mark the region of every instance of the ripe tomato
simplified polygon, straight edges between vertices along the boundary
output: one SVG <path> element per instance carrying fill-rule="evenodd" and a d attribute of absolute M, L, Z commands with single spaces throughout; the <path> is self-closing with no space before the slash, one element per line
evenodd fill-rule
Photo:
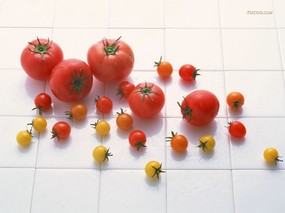
<path fill-rule="evenodd" d="M 238 121 L 232 121 L 228 123 L 228 127 L 227 127 L 229 132 L 231 136 L 238 138 L 241 138 L 245 136 L 246 134 L 246 128 L 242 122 Z"/>
<path fill-rule="evenodd" d="M 63 121 L 58 121 L 60 122 L 55 123 L 52 128 L 52 138 L 57 138 L 58 140 L 59 141 L 64 140 L 68 138 L 71 132 L 71 128 L 69 124 L 68 123 Z"/>
<path fill-rule="evenodd" d="M 159 62 L 155 62 L 155 65 L 153 66 L 157 67 L 157 72 L 160 77 L 164 79 L 165 79 L 171 76 L 172 72 L 173 72 L 173 68 L 171 63 L 167 61 L 162 61 L 162 57 L 161 56 Z"/>
<path fill-rule="evenodd" d="M 46 93 L 40 93 L 35 97 L 34 102 L 34 103 L 36 107 L 32 109 L 35 110 L 35 109 L 39 110 L 39 114 L 42 115 L 43 112 L 49 110 L 51 108 L 52 100 L 50 96 Z"/>
<path fill-rule="evenodd" d="M 86 105 L 82 103 L 77 103 L 72 105 L 70 111 L 66 111 L 65 114 L 66 115 L 67 115 L 69 120 L 73 121 L 73 120 L 77 121 L 81 121 L 85 119 L 87 115 L 88 110 Z"/>
<path fill-rule="evenodd" d="M 148 177 L 152 179 L 156 179 L 155 178 L 159 179 L 160 175 L 160 173 L 161 173 L 165 172 L 162 170 L 162 164 L 156 161 L 152 161 L 148 162 L 145 166 L 145 172 L 147 176 Z"/>
<path fill-rule="evenodd" d="M 127 98 L 128 98 L 131 93 L 135 88 L 135 85 L 134 84 L 127 81 L 125 81 L 121 82 L 118 86 L 117 93 L 117 95 L 120 95 L 120 99 L 124 97 Z"/>
<path fill-rule="evenodd" d="M 269 147 L 265 149 L 263 154 L 264 158 L 269 164 L 273 164 L 273 162 L 276 166 L 278 162 L 283 162 L 283 160 L 281 160 L 278 152 L 277 149 L 276 149 L 272 147 Z"/>
<path fill-rule="evenodd" d="M 133 118 L 130 114 L 126 113 L 125 112 L 122 108 L 121 111 L 122 112 L 117 112 L 117 116 L 118 115 L 116 119 L 116 123 L 118 128 L 125 131 L 131 129 L 133 125 Z"/>
<path fill-rule="evenodd" d="M 157 115 L 162 109 L 164 105 L 165 101 L 165 97 L 163 92 L 161 88 L 153 83 L 145 82 L 146 83 L 141 83 L 137 85 L 135 89 L 133 90 L 128 99 L 128 103 L 131 110 L 134 114 L 141 118 L 151 118 Z"/>
<path fill-rule="evenodd" d="M 35 130 L 40 133 L 45 131 L 47 126 L 47 122 L 45 118 L 40 116 L 41 117 L 37 117 L 33 119 L 32 123 L 30 123 Z"/>
<path fill-rule="evenodd" d="M 172 130 L 171 132 L 171 136 L 169 137 L 167 137 L 167 141 L 170 141 L 171 148 L 176 152 L 181 153 L 185 152 L 187 149 L 188 145 L 188 141 L 186 137 L 184 135 L 175 133 Z"/>
<path fill-rule="evenodd" d="M 27 146 L 30 145 L 32 139 L 32 135 L 31 131 L 25 130 L 23 130 L 19 132 L 16 137 L 16 141 L 17 141 L 19 145 L 23 146 Z"/>
<path fill-rule="evenodd" d="M 237 110 L 241 109 L 244 104 L 244 96 L 239 92 L 230 92 L 227 96 L 226 101 L 230 109 Z"/>
<path fill-rule="evenodd" d="M 145 146 L 146 140 L 147 142 L 146 136 L 144 132 L 140 130 L 136 130 L 132 131 L 129 135 L 129 142 L 131 146 L 136 148 L 138 152 L 141 147 L 147 147 Z"/>
<path fill-rule="evenodd" d="M 103 82 L 107 83 L 120 81 L 126 78 L 131 72 L 133 68 L 134 64 L 134 55 L 132 50 L 130 46 L 119 38 L 121 38 L 120 36 L 117 40 L 111 39 L 104 39 L 92 45 L 89 49 L 87 55 L 87 60 L 92 72 L 97 79 Z"/>
<path fill-rule="evenodd" d="M 81 100 L 85 98 L 90 92 L 92 87 L 93 81 L 93 76 L 89 66 L 84 62 L 78 59 L 68 59 L 62 61 L 56 66 L 54 68 L 49 81 L 50 88 L 55 97 L 64 102 L 76 102 Z"/>
<path fill-rule="evenodd" d="M 30 42 L 28 44 L 23 50 L 21 54 L 21 59 L 20 57 L 22 67 L 27 74 L 29 76 L 34 79 L 39 80 L 48 80 L 52 71 L 52 70 L 57 64 L 63 60 L 63 54 L 62 50 L 59 45 L 54 42 L 50 41 L 47 39 L 37 38 L 37 39 Z"/>
<path fill-rule="evenodd" d="M 101 112 L 102 113 L 107 113 L 111 112 L 111 111 L 113 107 L 113 103 L 111 99 L 109 97 L 105 96 L 100 97 L 98 96 L 95 100 L 96 107 L 97 111 Z"/>
<path fill-rule="evenodd" d="M 216 144 L 215 139 L 214 140 L 213 136 L 209 135 L 206 135 L 202 136 L 199 140 L 200 144 L 197 146 L 200 148 L 204 151 L 207 152 L 211 152 L 214 148 Z"/>
<path fill-rule="evenodd" d="M 95 129 L 96 133 L 97 134 L 102 137 L 105 136 L 107 136 L 109 134 L 110 130 L 110 126 L 108 122 L 104 120 L 100 120 L 98 121 L 94 124 L 91 124 L 91 126 Z"/>
<path fill-rule="evenodd" d="M 197 76 L 201 74 L 198 74 L 199 69 L 196 69 L 193 65 L 189 64 L 184 64 L 186 65 L 181 66 L 179 70 L 179 76 L 185 81 L 189 82 L 193 82 L 195 81 Z"/>
<path fill-rule="evenodd" d="M 103 163 L 106 159 L 107 161 L 109 160 L 109 156 L 114 156 L 110 153 L 109 149 L 108 149 L 104 146 L 100 145 L 100 146 L 95 147 L 92 153 L 93 158 L 99 163 Z"/>
<path fill-rule="evenodd" d="M 189 123 L 195 126 L 203 126 L 209 124 L 215 118 L 218 113 L 219 109 L 219 102 L 216 96 L 212 93 L 206 90 L 196 90 L 187 95 L 183 100 L 181 104 L 178 101 L 178 106 L 179 104 L 183 118 Z"/>

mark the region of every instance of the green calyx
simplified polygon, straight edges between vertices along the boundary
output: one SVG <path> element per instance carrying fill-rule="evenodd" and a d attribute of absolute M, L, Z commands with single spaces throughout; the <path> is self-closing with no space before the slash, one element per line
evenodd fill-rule
<path fill-rule="evenodd" d="M 158 179 L 159 179 L 160 173 L 164 173 L 165 171 L 162 170 L 162 164 L 159 164 L 161 165 L 157 168 L 153 166 L 152 167 L 155 171 L 153 175 L 152 176 L 152 177 L 156 176 L 157 178 Z"/>
<path fill-rule="evenodd" d="M 195 70 L 192 74 L 193 79 L 196 80 L 196 77 L 199 75 L 201 75 L 197 72 L 201 69 L 195 69 Z"/>
<path fill-rule="evenodd" d="M 239 101 L 233 101 L 233 108 L 236 110 L 245 103 L 242 103 L 244 102 Z"/>
<path fill-rule="evenodd" d="M 83 88 L 88 88 L 89 86 L 85 84 L 85 80 L 86 81 L 91 77 L 90 75 L 84 76 L 83 77 L 83 72 L 82 70 L 78 73 L 75 69 L 73 73 L 71 73 L 72 81 L 68 83 L 72 88 L 70 92 L 70 94 L 71 94 L 76 91 L 79 95 L 80 93 L 81 95 Z"/>
<path fill-rule="evenodd" d="M 184 97 L 185 103 L 186 101 L 186 105 L 187 106 L 183 107 L 182 106 L 178 101 L 177 103 L 182 111 L 183 111 L 183 119 L 187 118 L 187 121 L 190 121 L 192 118 L 192 111 L 188 105 L 187 101 Z"/>
<path fill-rule="evenodd" d="M 52 43 L 53 42 L 49 41 L 49 38 L 47 42 L 48 43 L 43 44 L 40 41 L 38 37 L 37 40 L 38 44 L 34 44 L 31 42 L 27 42 L 35 48 L 33 49 L 28 48 L 30 52 L 36 53 L 41 55 L 41 59 L 44 61 L 45 60 L 45 56 L 43 55 L 48 54 L 48 55 L 50 54 L 49 51 L 48 51 Z"/>
<path fill-rule="evenodd" d="M 104 160 L 105 162 L 105 160 L 109 161 L 109 157 L 114 155 L 110 152 L 109 148 L 108 148 L 105 153 Z"/>
<path fill-rule="evenodd" d="M 169 142 L 177 135 L 177 131 L 175 134 L 172 130 L 171 132 L 171 136 L 167 137 L 166 136 L 166 141 Z"/>
<path fill-rule="evenodd" d="M 141 93 L 142 95 L 142 100 L 144 100 L 145 96 L 149 96 L 147 97 L 151 99 L 151 96 L 149 95 L 154 94 L 158 95 L 158 93 L 152 90 L 152 88 L 154 85 L 155 84 L 151 84 L 149 87 L 146 81 L 144 87 L 139 86 L 139 90 L 136 91 L 136 93 Z"/>
<path fill-rule="evenodd" d="M 120 46 L 117 45 L 118 41 L 120 40 L 121 36 L 118 38 L 110 45 L 107 39 L 106 39 L 102 41 L 104 45 L 104 50 L 107 56 L 111 55 L 115 55 L 115 54 L 119 48 Z"/>
<path fill-rule="evenodd" d="M 279 162 L 283 162 L 283 161 L 279 155 L 278 157 L 276 157 L 274 161 L 274 162 L 276 166 Z"/>
<path fill-rule="evenodd" d="M 141 147 L 146 147 L 145 143 L 144 145 L 145 141 L 138 141 L 138 143 L 137 141 L 135 145 L 137 150 L 138 151 L 139 151 Z"/>
<path fill-rule="evenodd" d="M 207 151 L 205 150 L 208 149 L 207 145 L 208 141 L 203 142 L 203 141 L 200 140 L 199 143 L 200 141 L 200 145 L 197 146 L 198 148 L 202 148 L 203 151 Z"/>
<path fill-rule="evenodd" d="M 154 62 L 154 67 L 157 67 L 161 64 L 162 60 L 162 56 L 161 56 L 159 61 L 158 62 Z"/>

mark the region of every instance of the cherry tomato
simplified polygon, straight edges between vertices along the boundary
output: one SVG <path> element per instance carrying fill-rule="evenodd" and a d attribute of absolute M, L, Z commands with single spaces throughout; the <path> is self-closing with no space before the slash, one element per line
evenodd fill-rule
<path fill-rule="evenodd" d="M 50 88 L 55 97 L 64 102 L 78 102 L 84 99 L 90 92 L 93 85 L 93 76 L 89 66 L 85 62 L 78 59 L 68 59 L 64 60 L 55 66 L 51 75 L 49 81 Z"/>
<path fill-rule="evenodd" d="M 125 81 L 121 82 L 118 86 L 117 93 L 117 95 L 120 95 L 120 99 L 124 97 L 127 98 L 128 98 L 132 91 L 135 89 L 135 85 L 134 84 L 129 82 L 130 81 Z"/>
<path fill-rule="evenodd" d="M 109 97 L 105 96 L 100 97 L 98 96 L 95 100 L 96 108 L 99 112 L 103 113 L 107 113 L 111 112 L 111 111 L 113 107 L 113 103 L 111 99 Z"/>
<path fill-rule="evenodd" d="M 273 164 L 273 162 L 276 166 L 278 162 L 283 162 L 283 160 L 279 159 L 282 157 L 280 157 L 278 152 L 277 149 L 276 149 L 272 147 L 269 147 L 265 149 L 263 153 L 264 158 L 269 164 Z"/>
<path fill-rule="evenodd" d="M 184 64 L 186 65 L 181 66 L 179 70 L 179 76 L 185 81 L 189 82 L 193 82 L 195 81 L 197 76 L 201 74 L 198 74 L 199 69 L 196 69 L 193 65 L 189 64 Z"/>
<path fill-rule="evenodd" d="M 146 83 L 141 83 L 137 85 L 135 89 L 133 90 L 128 99 L 128 103 L 131 110 L 135 115 L 141 118 L 151 118 L 157 115 L 162 109 L 164 105 L 165 101 L 165 97 L 163 92 L 161 88 L 153 83 L 145 82 Z"/>
<path fill-rule="evenodd" d="M 158 162 L 153 160 L 153 161 L 148 162 L 145 166 L 145 172 L 147 176 L 148 177 L 152 179 L 156 179 L 155 178 L 159 179 L 160 177 L 160 173 L 161 173 L 165 172 L 162 169 L 162 164 Z"/>
<path fill-rule="evenodd" d="M 91 124 L 91 125 L 95 130 L 97 135 L 102 136 L 100 137 L 107 136 L 109 134 L 110 130 L 110 126 L 108 122 L 104 120 L 100 120 L 98 121 L 94 124 Z"/>
<path fill-rule="evenodd" d="M 133 118 L 130 114 L 126 113 L 125 112 L 122 108 L 121 111 L 122 112 L 117 112 L 117 116 L 118 115 L 116 119 L 116 123 L 118 128 L 125 131 L 131 129 L 133 125 Z"/>
<path fill-rule="evenodd" d="M 51 107 L 52 101 L 51 96 L 46 93 L 40 93 L 35 97 L 34 102 L 34 103 L 36 107 L 32 109 L 35 110 L 39 110 L 39 114 L 42 115 L 44 111 L 48 111 Z"/>
<path fill-rule="evenodd" d="M 181 153 L 185 152 L 187 149 L 188 145 L 188 141 L 186 137 L 184 135 L 175 133 L 172 130 L 171 132 L 171 136 L 169 137 L 167 137 L 167 141 L 170 141 L 171 148 L 176 152 Z"/>
<path fill-rule="evenodd" d="M 58 121 L 60 122 L 55 123 L 53 127 L 52 128 L 52 138 L 57 138 L 58 140 L 59 141 L 64 140 L 68 138 L 71 132 L 71 128 L 69 124 L 68 123 L 63 121 Z"/>
<path fill-rule="evenodd" d="M 109 160 L 109 156 L 114 156 L 110 153 L 109 149 L 108 149 L 104 146 L 100 145 L 100 146 L 95 147 L 92 153 L 92 155 L 94 159 L 95 160 L 99 163 L 102 163 L 107 160 L 107 161 Z"/>
<path fill-rule="evenodd" d="M 34 79 L 39 80 L 48 80 L 54 67 L 63 60 L 63 54 L 62 50 L 59 45 L 54 42 L 50 41 L 48 40 L 50 39 L 37 38 L 37 39 L 30 42 L 28 42 L 28 44 L 23 50 L 21 54 L 21 63 L 22 67 L 27 74 L 29 76 Z"/>
<path fill-rule="evenodd" d="M 35 130 L 40 133 L 45 131 L 47 126 L 47 122 L 45 118 L 40 116 L 41 117 L 37 117 L 33 119 L 32 123 L 30 123 Z"/>
<path fill-rule="evenodd" d="M 73 120 L 77 121 L 81 121 L 85 119 L 87 115 L 88 110 L 86 105 L 82 103 L 77 103 L 72 105 L 70 111 L 66 111 L 65 114 L 66 115 L 67 115 L 69 120 L 73 121 Z"/>
<path fill-rule="evenodd" d="M 196 90 L 187 95 L 183 100 L 181 104 L 178 102 L 184 121 L 185 120 L 192 125 L 197 126 L 204 126 L 208 124 L 212 121 L 213 121 L 217 114 L 218 114 L 219 108 L 219 102 L 216 96 L 212 93 L 206 90 Z"/>
<path fill-rule="evenodd" d="M 238 121 L 232 121 L 228 123 L 228 130 L 231 136 L 238 138 L 241 138 L 245 136 L 246 134 L 246 128 L 242 122 Z"/>
<path fill-rule="evenodd" d="M 25 130 L 23 130 L 19 132 L 16 137 L 16 141 L 17 141 L 19 145 L 23 146 L 27 146 L 31 144 L 32 139 L 32 135 L 31 131 Z"/>
<path fill-rule="evenodd" d="M 138 152 L 141 147 L 147 147 L 145 146 L 146 140 L 147 142 L 146 136 L 144 132 L 140 130 L 136 130 L 132 131 L 129 135 L 129 142 L 131 146 L 136 148 Z"/>
<path fill-rule="evenodd" d="M 155 62 L 155 65 L 153 66 L 157 67 L 157 72 L 160 77 L 164 79 L 165 79 L 171 76 L 172 72 L 173 72 L 173 68 L 171 63 L 166 61 L 162 61 L 162 57 L 161 56 L 159 62 Z"/>
<path fill-rule="evenodd" d="M 113 39 L 104 39 L 92 45 L 89 49 L 87 55 L 87 60 L 91 70 L 96 78 L 100 81 L 107 83 L 108 82 L 116 82 L 124 80 L 131 72 L 133 68 L 134 64 L 134 56 L 133 52 L 131 48 L 128 44 L 121 40 L 120 41 L 121 37 L 115 40 Z"/>
<path fill-rule="evenodd" d="M 200 148 L 205 152 L 209 152 L 213 151 L 214 148 L 216 144 L 215 138 L 214 140 L 213 136 L 209 135 L 206 135 L 202 136 L 199 140 L 200 144 L 197 146 Z"/>
<path fill-rule="evenodd" d="M 237 110 L 241 109 L 244 104 L 244 95 L 243 97 L 242 93 L 238 92 L 230 92 L 227 96 L 226 101 L 230 109 Z"/>

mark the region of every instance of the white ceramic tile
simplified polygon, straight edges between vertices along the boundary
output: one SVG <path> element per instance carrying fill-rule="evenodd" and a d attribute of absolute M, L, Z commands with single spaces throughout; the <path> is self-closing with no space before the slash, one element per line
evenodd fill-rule
<path fill-rule="evenodd" d="M 54 27 L 73 27 L 71 28 L 77 27 L 81 28 L 90 27 L 88 28 L 95 27 L 102 27 L 106 28 L 108 26 L 109 16 L 109 0 L 84 0 L 79 2 L 77 1 L 59 0 L 61 1 L 57 1 L 56 5 L 54 21 Z"/>
<path fill-rule="evenodd" d="M 285 70 L 285 29 L 281 29 L 279 30 L 278 31 L 279 43 L 279 47 L 280 49 L 282 62 L 283 70 Z"/>
<path fill-rule="evenodd" d="M 231 149 L 232 167 L 235 169 L 284 169 L 285 167 L 284 163 L 280 163 L 276 168 L 276 166 L 268 165 L 263 158 L 263 154 L 264 150 L 268 147 L 275 147 L 278 151 L 280 156 L 284 156 L 285 151 L 282 140 L 279 139 L 285 136 L 284 129 L 284 118 L 245 118 L 241 119 L 237 119 L 245 125 L 247 129 L 247 133 L 245 139 L 239 139 L 231 138 Z"/>
<path fill-rule="evenodd" d="M 276 18 L 277 26 L 279 28 L 285 28 L 285 15 L 283 11 L 284 11 L 285 7 L 285 2 L 282 0 L 273 0 L 275 14 Z"/>
<path fill-rule="evenodd" d="M 268 171 L 260 170 L 233 170 L 233 180 L 235 203 L 235 212 L 243 213 L 252 212 L 281 212 L 285 211 L 285 206 L 283 200 L 283 193 L 285 189 L 284 185 L 285 177 L 285 172 L 277 170 L 266 170 Z M 263 190 L 259 192 L 259 193 L 255 190 L 259 188 Z"/>
<path fill-rule="evenodd" d="M 282 69 L 278 44 L 277 30 L 272 29 L 225 29 L 222 32 L 223 53 L 224 59 L 224 66 L 225 70 L 278 70 Z"/>
<path fill-rule="evenodd" d="M 34 169 L 3 168 L 0 168 L 0 208 L 2 212 L 9 213 L 19 212 L 24 213 L 30 213 L 30 208 L 32 196 L 33 183 L 34 179 Z"/>
<path fill-rule="evenodd" d="M 166 182 L 165 173 L 162 174 L 159 181 L 150 181 L 146 176 L 143 169 L 139 170 L 106 170 L 102 171 L 101 176 L 100 200 L 99 207 L 99 213 L 120 212 L 135 212 L 139 213 L 150 212 L 166 212 Z M 133 184 L 126 184 L 131 183 Z"/>
<path fill-rule="evenodd" d="M 160 28 L 164 26 L 163 19 L 163 0 L 154 1 L 150 0 L 141 1 L 121 0 L 123 1 L 110 0 L 110 20 L 109 27 L 112 28 Z"/>
<path fill-rule="evenodd" d="M 166 0 L 165 3 L 165 27 L 168 28 L 219 28 L 219 8 L 218 1 L 214 0 L 204 0 L 200 1 L 194 0 L 180 0 L 176 1 Z"/>
<path fill-rule="evenodd" d="M 16 0 L 2 0 L 2 5 L 0 15 L 0 26 L 17 27 L 52 27 L 53 17 L 54 12 L 55 0 L 51 0 L 43 4 L 41 1 L 33 0 L 22 1 Z"/>
<path fill-rule="evenodd" d="M 270 0 L 261 1 L 255 0 L 248 1 L 244 0 L 239 1 L 229 0 L 219 0 L 220 5 L 221 27 L 224 28 L 272 28 L 276 26 L 275 21 L 275 14 L 273 8 L 272 1 Z"/>
<path fill-rule="evenodd" d="M 99 188 L 100 174 L 97 170 L 82 170 L 70 169 L 66 170 L 56 169 L 37 169 L 36 171 L 34 188 L 32 205 L 31 212 L 34 213 L 40 212 L 44 213 L 55 212 L 71 212 L 69 213 L 84 212 L 89 213 L 98 211 Z"/>
<path fill-rule="evenodd" d="M 187 212 L 203 213 L 212 212 L 217 212 L 224 213 L 235 212 L 234 207 L 233 201 L 233 197 L 232 180 L 231 171 L 227 170 L 167 170 L 167 180 L 173 180 L 171 181 L 167 181 L 167 208 L 168 212 L 184 213 L 187 208 Z"/>
<path fill-rule="evenodd" d="M 223 67 L 222 64 L 221 39 L 220 30 L 214 29 L 165 29 L 165 59 L 172 62 L 173 68 L 177 70 L 184 64 L 190 63 L 195 65 L 201 69 L 208 70 L 222 70 Z"/>
<path fill-rule="evenodd" d="M 240 91 L 245 97 L 245 102 L 241 113 L 235 113 L 229 110 L 229 115 L 232 117 L 242 116 L 247 117 L 255 117 L 259 116 L 264 117 L 277 117 L 285 115 L 285 105 L 284 82 L 284 77 L 282 71 L 271 72 L 273 71 L 231 71 L 229 72 L 225 72 L 226 84 L 226 92 L 227 94 L 233 91 Z"/>

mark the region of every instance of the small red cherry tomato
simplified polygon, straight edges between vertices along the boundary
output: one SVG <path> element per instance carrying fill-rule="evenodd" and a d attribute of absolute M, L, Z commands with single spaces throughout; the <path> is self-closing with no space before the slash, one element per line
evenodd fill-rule
<path fill-rule="evenodd" d="M 140 130 L 136 130 L 132 131 L 129 135 L 129 142 L 131 146 L 136 148 L 138 152 L 141 147 L 147 147 L 145 146 L 146 140 L 146 136 L 144 132 Z"/>
<path fill-rule="evenodd" d="M 128 98 L 131 93 L 135 88 L 135 85 L 134 84 L 127 81 L 125 81 L 121 82 L 118 86 L 117 91 L 117 95 L 120 95 L 120 99 L 124 97 L 127 98 Z"/>
<path fill-rule="evenodd" d="M 179 76 L 185 81 L 189 82 L 193 82 L 195 81 L 197 76 L 201 74 L 198 74 L 199 69 L 196 69 L 193 65 L 189 64 L 184 64 L 186 65 L 181 66 L 179 70 Z"/>
<path fill-rule="evenodd" d="M 232 121 L 227 124 L 229 124 L 228 126 L 228 130 L 230 135 L 237 138 L 241 138 L 245 136 L 246 134 L 246 128 L 242 122 L 238 121 Z"/>
<path fill-rule="evenodd" d="M 68 138 L 71 132 L 71 128 L 69 124 L 68 123 L 63 121 L 58 121 L 60 122 L 55 123 L 52 129 L 52 138 L 57 138 L 58 140 L 59 141 L 64 140 Z"/>
<path fill-rule="evenodd" d="M 34 110 L 36 109 L 39 110 L 39 114 L 42 115 L 43 112 L 49 110 L 51 108 L 52 100 L 50 96 L 46 93 L 42 92 L 44 93 L 39 93 L 35 98 L 34 100 L 35 108 L 32 109 Z"/>
<path fill-rule="evenodd" d="M 100 97 L 98 96 L 95 100 L 96 108 L 99 112 L 103 113 L 107 113 L 111 112 L 111 111 L 113 107 L 113 103 L 111 99 L 109 97 L 105 96 Z"/>

